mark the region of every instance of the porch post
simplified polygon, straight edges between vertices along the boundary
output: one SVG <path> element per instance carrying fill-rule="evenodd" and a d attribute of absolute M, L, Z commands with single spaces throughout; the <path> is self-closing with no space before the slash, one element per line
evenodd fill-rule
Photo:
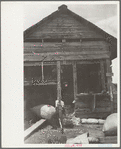
<path fill-rule="evenodd" d="M 106 59 L 106 64 L 107 68 L 106 66 L 107 72 L 106 74 L 107 78 L 107 88 L 109 92 L 110 96 L 111 104 L 111 113 L 113 113 L 114 106 L 113 99 L 112 86 L 112 73 L 110 65 L 111 63 L 110 59 Z"/>
<path fill-rule="evenodd" d="M 103 90 L 107 89 L 105 87 L 105 80 L 104 67 L 104 62 L 102 61 L 100 61 L 100 65 L 101 75 L 101 80 L 102 90 Z"/>
<path fill-rule="evenodd" d="M 76 99 L 77 89 L 77 72 L 76 65 L 76 61 L 74 61 L 73 64 L 73 80 L 74 94 L 74 101 Z"/>
<path fill-rule="evenodd" d="M 61 98 L 61 68 L 60 61 L 57 61 L 57 100 L 59 100 L 60 102 Z"/>
<path fill-rule="evenodd" d="M 43 65 L 43 60 L 41 63 L 42 75 L 42 82 L 44 82 L 44 78 Z"/>

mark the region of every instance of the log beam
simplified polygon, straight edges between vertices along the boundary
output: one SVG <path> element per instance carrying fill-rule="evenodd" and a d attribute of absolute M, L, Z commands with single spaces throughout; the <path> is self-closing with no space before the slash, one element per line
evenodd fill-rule
<path fill-rule="evenodd" d="M 101 80 L 102 90 L 103 90 L 107 89 L 105 87 L 105 76 L 104 72 L 105 74 L 104 69 L 104 61 L 100 61 L 100 65 L 101 75 Z"/>
<path fill-rule="evenodd" d="M 76 99 L 77 91 L 77 75 L 76 62 L 74 60 L 73 65 L 73 79 L 74 93 L 74 101 Z"/>
<path fill-rule="evenodd" d="M 110 95 L 111 107 L 111 113 L 113 113 L 114 107 L 113 99 L 112 86 L 112 77 L 113 76 L 109 75 L 107 77 L 107 88 Z M 107 73 L 112 73 L 110 65 L 111 65 L 111 63 L 110 59 L 106 59 L 106 65 Z"/>
<path fill-rule="evenodd" d="M 61 68 L 60 61 L 57 61 L 57 100 L 59 100 L 60 102 L 61 98 Z"/>

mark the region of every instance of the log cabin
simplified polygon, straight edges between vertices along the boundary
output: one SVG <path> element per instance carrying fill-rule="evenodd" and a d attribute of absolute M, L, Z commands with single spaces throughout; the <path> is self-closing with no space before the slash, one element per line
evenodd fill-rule
<path fill-rule="evenodd" d="M 74 100 L 74 106 L 75 116 L 85 118 L 91 117 L 104 118 L 108 115 L 113 112 L 114 106 L 112 90 L 112 76 L 111 61 L 117 57 L 117 39 L 104 31 L 92 23 L 78 15 L 68 9 L 66 5 L 61 5 L 58 10 L 54 12 L 39 22 L 24 31 L 24 98 L 26 105 L 28 109 L 41 104 L 50 104 L 54 106 L 56 100 L 62 99 L 67 107 L 70 105 L 72 106 Z"/>

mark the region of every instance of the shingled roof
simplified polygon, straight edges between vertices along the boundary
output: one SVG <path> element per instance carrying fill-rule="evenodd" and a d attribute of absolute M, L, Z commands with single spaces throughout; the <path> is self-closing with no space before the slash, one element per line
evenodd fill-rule
<path fill-rule="evenodd" d="M 73 17 L 78 21 L 84 24 L 84 25 L 97 32 L 101 35 L 102 35 L 105 40 L 110 43 L 111 47 L 110 45 L 111 55 L 111 60 L 117 57 L 117 39 L 103 30 L 87 20 L 71 11 L 71 10 L 68 9 L 66 5 L 60 5 L 62 6 L 58 7 L 58 10 L 54 12 L 40 21 L 34 25 L 30 27 L 24 31 L 24 40 L 38 27 L 40 27 L 44 25 L 45 23 L 46 25 L 46 22 L 50 20 L 50 21 L 58 16 L 59 14 L 64 13 L 65 13 L 72 16 Z"/>

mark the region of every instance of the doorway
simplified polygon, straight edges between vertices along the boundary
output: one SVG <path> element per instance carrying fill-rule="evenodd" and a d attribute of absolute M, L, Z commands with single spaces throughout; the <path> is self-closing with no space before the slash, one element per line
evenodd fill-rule
<path fill-rule="evenodd" d="M 61 92 L 62 100 L 64 101 L 65 105 L 71 105 L 74 99 L 73 83 L 73 69 L 72 65 L 61 65 Z"/>
<path fill-rule="evenodd" d="M 77 81 L 78 79 L 77 86 L 77 90 L 78 88 L 77 92 L 78 94 L 81 93 L 88 93 L 92 92 L 93 93 L 97 93 L 101 92 L 100 79 L 100 69 L 99 71 L 100 67 L 98 63 L 96 64 L 77 64 Z"/>

